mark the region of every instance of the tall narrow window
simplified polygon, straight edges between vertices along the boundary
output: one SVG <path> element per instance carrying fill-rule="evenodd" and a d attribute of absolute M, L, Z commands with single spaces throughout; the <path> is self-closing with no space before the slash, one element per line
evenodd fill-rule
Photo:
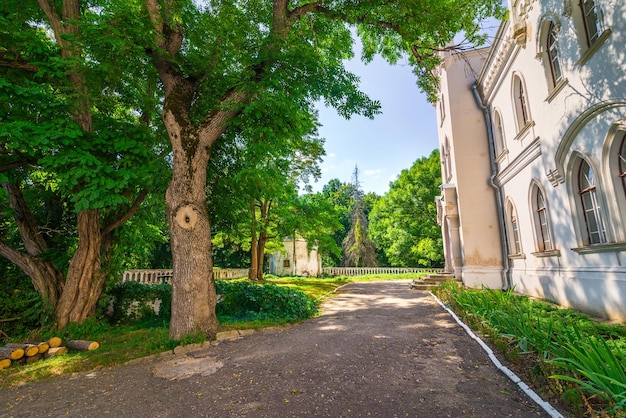
<path fill-rule="evenodd" d="M 590 165 L 584 160 L 582 160 L 579 168 L 578 177 L 578 185 L 580 198 L 584 216 L 584 221 L 586 229 L 588 244 L 606 243 L 606 231 L 602 217 L 597 192 L 594 173 Z"/>
<path fill-rule="evenodd" d="M 546 46 L 546 50 L 548 54 L 548 59 L 550 67 L 550 72 L 552 79 L 552 86 L 556 86 L 562 79 L 562 74 L 560 60 L 560 55 L 557 40 L 557 33 L 556 28 L 553 22 L 550 22 L 549 28 L 546 40 L 547 44 Z"/>
<path fill-rule="evenodd" d="M 539 251 L 548 251 L 553 249 L 549 225 L 547 210 L 543 194 L 540 189 L 536 189 L 535 205 L 538 237 Z"/>
<path fill-rule="evenodd" d="M 514 86 L 513 91 L 516 116 L 518 124 L 518 131 L 520 131 L 527 125 L 530 120 L 527 97 L 522 80 L 519 76 L 515 75 L 514 78 Z"/>
<path fill-rule="evenodd" d="M 494 143 L 495 151 L 495 156 L 498 157 L 504 150 L 504 131 L 501 117 L 500 112 L 496 110 L 494 113 L 494 135 L 495 145 Z"/>
<path fill-rule="evenodd" d="M 587 46 L 591 46 L 597 41 L 602 31 L 600 23 L 598 6 L 594 0 L 580 0 L 579 4 L 581 9 L 587 44 Z"/>
<path fill-rule="evenodd" d="M 510 249 L 511 255 L 518 255 L 522 253 L 519 225 L 517 215 L 515 208 L 510 201 L 507 206 L 508 219 L 509 223 L 510 239 Z"/>
<path fill-rule="evenodd" d="M 451 163 L 450 153 L 451 153 L 449 141 L 448 137 L 446 135 L 442 149 L 441 162 L 443 166 L 443 173 L 444 179 L 443 179 L 446 183 L 450 181 L 452 176 Z"/>
<path fill-rule="evenodd" d="M 624 197 L 626 197 L 626 132 L 622 134 L 622 144 L 619 146 L 619 150 L 617 156 L 617 164 L 619 175 L 622 180 L 622 187 L 624 190 Z"/>

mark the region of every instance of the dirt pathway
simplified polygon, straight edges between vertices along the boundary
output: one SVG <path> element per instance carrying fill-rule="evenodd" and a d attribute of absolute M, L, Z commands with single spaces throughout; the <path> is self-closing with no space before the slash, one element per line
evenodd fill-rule
<path fill-rule="evenodd" d="M 548 415 L 494 367 L 484 352 L 428 293 L 409 290 L 407 282 L 351 283 L 323 305 L 324 315 L 286 329 L 258 332 L 189 353 L 136 361 L 122 366 L 38 382 L 19 388 L 0 390 L 0 417 L 60 416 L 83 417 L 300 417 L 304 416 L 351 417 L 369 416 L 388 417 L 543 417 Z"/>

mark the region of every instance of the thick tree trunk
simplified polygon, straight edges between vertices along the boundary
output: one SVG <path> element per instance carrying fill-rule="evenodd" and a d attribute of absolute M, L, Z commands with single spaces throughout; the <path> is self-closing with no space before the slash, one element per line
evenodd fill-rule
<path fill-rule="evenodd" d="M 78 238 L 78 247 L 69 264 L 64 291 L 55 310 L 55 319 L 57 327 L 61 329 L 71 322 L 79 323 L 88 317 L 94 314 L 105 283 L 105 277 L 101 271 L 101 258 L 102 239 L 100 225 L 100 210 L 87 210 L 79 212 L 77 216 Z"/>
<path fill-rule="evenodd" d="M 250 204 L 251 222 L 251 234 L 250 257 L 250 267 L 248 273 L 248 280 L 254 281 L 258 279 L 258 250 L 257 245 L 258 241 L 257 236 L 256 204 L 255 205 L 254 201 Z"/>
<path fill-rule="evenodd" d="M 166 113 L 164 119 L 172 140 L 174 157 L 173 176 L 166 194 L 166 203 L 170 230 L 173 265 L 173 279 L 172 311 L 170 327 L 170 338 L 178 340 L 183 336 L 198 332 L 211 337 L 217 333 L 218 323 L 215 311 L 216 300 L 215 286 L 212 275 L 211 240 L 210 227 L 206 199 L 206 173 L 209 156 L 208 147 L 199 147 L 198 132 L 192 127 L 183 130 L 171 113 Z"/>

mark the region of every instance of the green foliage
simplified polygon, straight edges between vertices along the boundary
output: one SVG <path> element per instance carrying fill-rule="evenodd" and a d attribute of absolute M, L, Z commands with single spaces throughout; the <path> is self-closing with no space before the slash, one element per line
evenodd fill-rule
<path fill-rule="evenodd" d="M 80 324 L 76 323 L 71 323 L 63 330 L 61 335 L 64 340 L 80 339 L 84 339 L 97 341 L 100 336 L 110 330 L 109 324 L 104 321 L 94 318 L 88 318 Z M 56 335 L 57 333 L 52 331 L 48 331 L 52 335 Z"/>
<path fill-rule="evenodd" d="M 442 267 L 444 261 L 441 231 L 437 223 L 437 213 L 435 197 L 439 195 L 439 187 L 441 183 L 441 176 L 439 150 L 434 150 L 429 157 L 420 158 L 408 169 L 403 170 L 397 179 L 392 183 L 388 192 L 381 198 L 377 200 L 369 216 L 371 237 L 378 247 L 384 251 L 386 258 L 392 266 L 422 267 Z"/>
<path fill-rule="evenodd" d="M 262 320 L 269 319 L 287 322 L 297 322 L 313 316 L 317 311 L 317 303 L 300 291 L 272 284 L 261 284 L 245 281 L 216 281 L 216 292 L 221 295 L 221 300 L 217 306 L 217 313 L 220 321 L 229 322 L 247 320 Z"/>
<path fill-rule="evenodd" d="M 626 345 L 626 327 L 599 323 L 579 312 L 569 309 L 563 309 L 549 303 L 532 300 L 526 296 L 518 295 L 509 290 L 505 292 L 491 289 L 475 290 L 465 289 L 455 282 L 447 282 L 437 290 L 438 296 L 455 310 L 468 323 L 490 337 L 505 352 L 515 352 L 535 358 L 536 369 L 552 391 L 560 394 L 576 408 L 583 404 L 590 407 L 595 400 L 595 408 L 611 412 L 622 411 L 626 403 L 626 371 L 624 353 Z M 515 359 L 515 355 L 508 354 L 506 358 Z M 567 386 L 567 381 L 575 386 Z"/>
<path fill-rule="evenodd" d="M 19 338 L 32 330 L 50 326 L 52 322 L 52 314 L 49 307 L 45 304 L 28 279 L 13 266 L 4 261 L 0 260 L 0 318 L 8 320 L 0 323 L 0 330 L 13 339 Z M 0 334 L 0 341 L 7 337 Z"/>
<path fill-rule="evenodd" d="M 573 326 L 571 330 L 567 330 L 555 351 L 557 357 L 549 362 L 557 367 L 570 373 L 568 374 L 554 374 L 551 378 L 572 382 L 579 386 L 586 393 L 590 396 L 596 396 L 607 402 L 611 413 L 624 412 L 626 408 L 626 360 L 623 349 L 626 338 L 620 344 L 613 340 L 606 340 L 597 336 L 583 336 L 577 327 Z"/>
<path fill-rule="evenodd" d="M 310 317 L 317 312 L 317 306 L 315 301 L 300 291 L 288 287 L 265 283 L 261 284 L 245 281 L 229 281 L 217 280 L 216 285 L 216 291 L 220 295 L 216 310 L 221 322 L 229 323 L 241 321 L 255 321 L 271 320 L 279 322 L 296 322 Z M 163 326 L 170 319 L 172 290 L 171 285 L 148 285 L 132 281 L 128 281 L 114 287 L 110 292 L 113 299 L 113 311 L 111 317 L 112 323 L 126 323 L 131 322 L 152 323 Z M 154 308 L 155 302 L 160 307 L 157 314 Z"/>

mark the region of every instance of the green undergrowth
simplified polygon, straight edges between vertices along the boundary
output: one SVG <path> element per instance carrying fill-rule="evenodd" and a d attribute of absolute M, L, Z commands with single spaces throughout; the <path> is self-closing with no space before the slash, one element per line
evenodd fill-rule
<path fill-rule="evenodd" d="M 555 399 L 570 410 L 572 416 L 582 417 L 589 416 L 626 417 L 626 327 L 597 321 L 575 310 L 561 308 L 547 301 L 539 301 L 513 292 L 487 289 L 475 290 L 465 288 L 455 282 L 447 282 L 440 286 L 435 292 L 442 301 L 453 309 L 461 319 L 493 344 L 523 374 L 523 378 L 539 391 L 543 396 Z"/>

